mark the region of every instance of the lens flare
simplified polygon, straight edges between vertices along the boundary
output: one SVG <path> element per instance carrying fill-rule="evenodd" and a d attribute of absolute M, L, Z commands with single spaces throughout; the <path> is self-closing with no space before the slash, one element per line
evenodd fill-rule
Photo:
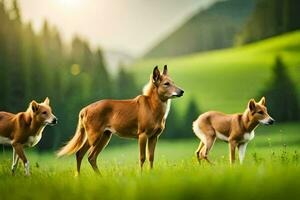
<path fill-rule="evenodd" d="M 58 0 L 58 1 L 62 6 L 67 7 L 74 7 L 79 6 L 82 2 L 82 0 Z"/>
<path fill-rule="evenodd" d="M 71 67 L 70 71 L 72 75 L 76 76 L 80 74 L 81 70 L 80 69 L 80 65 L 76 64 L 73 64 Z"/>

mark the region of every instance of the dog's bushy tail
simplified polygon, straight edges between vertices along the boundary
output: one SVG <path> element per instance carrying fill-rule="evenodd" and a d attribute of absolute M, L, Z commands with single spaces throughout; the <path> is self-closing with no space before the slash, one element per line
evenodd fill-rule
<path fill-rule="evenodd" d="M 79 119 L 75 135 L 74 136 L 68 143 L 57 152 L 57 156 L 60 157 L 66 155 L 70 155 L 78 151 L 83 146 L 87 139 L 86 133 L 84 128 L 82 124 L 83 112 L 80 112 L 79 117 Z"/>

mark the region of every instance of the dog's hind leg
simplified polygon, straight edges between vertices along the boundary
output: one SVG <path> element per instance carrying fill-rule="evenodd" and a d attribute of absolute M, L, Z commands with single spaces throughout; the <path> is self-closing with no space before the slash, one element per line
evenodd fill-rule
<path fill-rule="evenodd" d="M 205 145 L 203 141 L 200 141 L 200 143 L 195 153 L 198 161 L 199 163 L 201 159 L 200 158 L 200 153 L 203 148 Z"/>
<path fill-rule="evenodd" d="M 88 150 L 90 147 L 90 146 L 87 140 L 86 141 L 79 151 L 76 152 L 77 168 L 76 176 L 80 174 L 81 163 L 83 158 L 85 154 Z"/>
<path fill-rule="evenodd" d="M 211 164 L 211 163 L 208 158 L 209 151 L 210 151 L 213 146 L 216 139 L 216 135 L 215 131 L 211 128 L 207 128 L 204 130 L 202 131 L 205 131 L 205 144 L 203 148 L 201 148 L 200 153 L 199 152 L 200 156 L 201 159 L 205 159 L 207 162 Z"/>
<path fill-rule="evenodd" d="M 145 164 L 146 156 L 146 151 L 147 139 L 148 139 L 146 134 L 145 133 L 141 133 L 141 135 L 140 133 L 138 139 L 139 147 L 139 151 L 140 165 L 141 171 L 142 173 L 144 162 Z"/>
<path fill-rule="evenodd" d="M 112 135 L 112 133 L 108 131 L 105 131 L 101 136 L 90 148 L 88 157 L 89 163 L 90 163 L 92 167 L 95 172 L 100 174 L 100 172 L 97 165 L 97 157 L 99 153 L 103 150 L 110 140 Z"/>
<path fill-rule="evenodd" d="M 212 164 L 208 158 L 209 151 L 210 151 L 213 146 L 214 143 L 216 139 L 216 136 L 209 136 L 211 137 L 206 137 L 206 142 L 205 146 L 202 150 L 200 154 L 202 154 L 202 156 L 208 163 Z"/>
<path fill-rule="evenodd" d="M 13 149 L 13 161 L 11 169 L 12 170 L 12 174 L 14 174 L 18 164 L 19 158 L 19 157 L 16 152 L 14 148 Z"/>
<path fill-rule="evenodd" d="M 28 177 L 30 175 L 29 164 L 29 162 L 26 157 L 23 149 L 23 145 L 19 143 L 14 143 L 13 141 L 12 145 L 18 156 L 23 162 L 25 169 L 25 173 Z"/>
<path fill-rule="evenodd" d="M 209 137 L 209 135 L 207 136 L 204 131 L 205 129 L 204 130 L 202 129 L 206 127 L 204 127 L 200 128 L 198 121 L 198 120 L 193 123 L 193 130 L 196 136 L 201 140 L 199 145 L 198 148 L 195 153 L 198 161 L 200 162 L 201 159 L 205 159 L 205 155 L 201 152 L 205 151 L 207 141 L 207 137 Z"/>

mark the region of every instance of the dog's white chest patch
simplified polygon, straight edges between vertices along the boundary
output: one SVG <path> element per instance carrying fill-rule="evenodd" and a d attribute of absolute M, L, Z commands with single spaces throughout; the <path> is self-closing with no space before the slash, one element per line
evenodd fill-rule
<path fill-rule="evenodd" d="M 8 138 L 0 136 L 0 144 L 11 144 L 11 140 Z"/>
<path fill-rule="evenodd" d="M 243 137 L 245 142 L 251 141 L 255 136 L 255 132 L 253 131 L 250 133 L 245 133 Z"/>
<path fill-rule="evenodd" d="M 168 116 L 170 110 L 171 104 L 171 100 L 170 98 L 167 102 L 165 113 L 164 118 L 166 120 Z"/>
<path fill-rule="evenodd" d="M 42 136 L 42 134 L 41 134 L 34 136 L 30 136 L 27 141 L 26 144 L 28 146 L 32 147 L 36 145 L 40 140 Z"/>
<path fill-rule="evenodd" d="M 32 147 L 36 145 L 41 139 L 42 137 L 42 133 L 45 127 L 44 125 L 43 127 L 41 127 L 38 131 L 35 136 L 29 136 L 28 141 L 27 139 L 26 145 Z"/>

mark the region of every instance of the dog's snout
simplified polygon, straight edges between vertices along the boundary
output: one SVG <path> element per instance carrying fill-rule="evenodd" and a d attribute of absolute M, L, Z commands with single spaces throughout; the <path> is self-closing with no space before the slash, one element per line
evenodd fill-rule
<path fill-rule="evenodd" d="M 52 121 L 52 124 L 57 124 L 58 123 L 58 119 L 56 118 L 55 117 Z"/>
<path fill-rule="evenodd" d="M 180 89 L 179 89 L 178 93 L 178 97 L 179 97 L 183 96 L 184 92 L 184 90 Z"/>
<path fill-rule="evenodd" d="M 271 125 L 275 123 L 275 120 L 274 119 L 270 119 L 268 123 Z"/>

